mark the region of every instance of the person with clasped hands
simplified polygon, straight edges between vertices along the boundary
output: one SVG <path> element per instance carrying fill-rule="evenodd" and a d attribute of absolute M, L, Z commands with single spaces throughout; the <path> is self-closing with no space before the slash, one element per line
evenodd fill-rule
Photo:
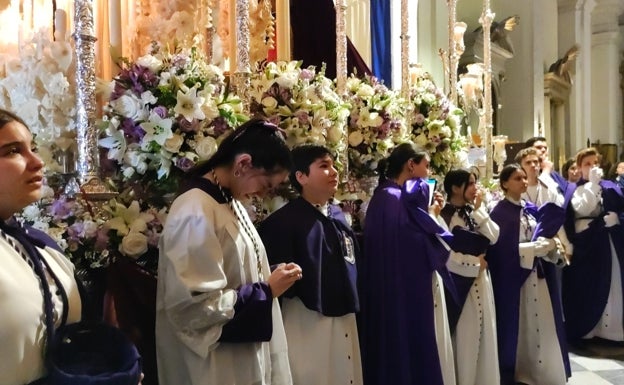
<path fill-rule="evenodd" d="M 271 271 L 264 246 L 242 203 L 254 196 L 263 197 L 286 179 L 291 165 L 290 152 L 277 126 L 261 120 L 250 120 L 224 139 L 212 158 L 190 170 L 178 196 L 172 204 L 161 238 L 156 309 L 156 337 L 159 380 L 161 385 L 214 385 L 218 384 L 257 385 L 292 385 L 284 327 L 277 298 L 302 277 L 302 269 L 296 263 L 281 263 Z"/>
<path fill-rule="evenodd" d="M 624 254 L 624 231 L 620 222 L 620 217 L 624 211 L 624 198 L 622 190 L 616 182 L 602 179 L 603 172 L 599 165 L 599 152 L 594 148 L 586 148 L 577 154 L 576 161 L 580 168 L 582 177 L 570 203 L 574 212 L 574 222 L 571 227 L 573 230 L 574 254 L 572 262 L 563 272 L 563 300 L 568 337 L 572 340 L 584 339 L 598 337 L 614 341 L 624 341 L 623 315 L 622 266 L 620 262 Z"/>

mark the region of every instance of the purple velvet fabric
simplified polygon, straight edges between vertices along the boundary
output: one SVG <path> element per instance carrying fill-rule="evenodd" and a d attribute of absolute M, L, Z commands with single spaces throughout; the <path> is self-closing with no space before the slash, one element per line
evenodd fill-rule
<path fill-rule="evenodd" d="M 368 206 L 364 230 L 364 256 L 359 266 L 361 314 L 359 327 L 365 385 L 384 385 L 391 384 L 414 385 L 418 384 L 443 385 L 435 333 L 432 279 L 435 269 L 446 271 L 445 263 L 448 253 L 435 237 L 435 233 L 444 233 L 439 227 L 435 228 L 433 219 L 424 223 L 417 222 L 416 218 L 423 218 L 422 207 L 428 200 L 428 187 L 417 181 L 408 185 L 403 189 L 392 181 L 385 181 L 379 185 Z"/>
<path fill-rule="evenodd" d="M 221 336 L 219 340 L 222 342 L 246 342 L 269 341 L 272 335 L 272 306 L 273 298 L 271 290 L 267 283 L 263 282 L 256 282 L 256 283 L 244 285 L 237 289 L 237 300 L 234 307 L 234 317 L 228 322 L 223 327 Z"/>
<path fill-rule="evenodd" d="M 303 278 L 295 283 L 284 295 L 286 298 L 298 297 L 307 308 L 327 316 L 337 317 L 359 311 L 359 302 L 357 290 L 357 264 L 348 262 L 345 258 L 346 248 L 344 237 L 349 237 L 352 245 L 355 259 L 359 259 L 359 250 L 356 236 L 347 223 L 343 213 L 338 206 L 330 205 L 327 217 L 302 197 L 292 201 L 271 215 L 261 223 L 258 229 L 267 250 L 268 259 L 271 264 L 294 262 L 302 266 Z"/>

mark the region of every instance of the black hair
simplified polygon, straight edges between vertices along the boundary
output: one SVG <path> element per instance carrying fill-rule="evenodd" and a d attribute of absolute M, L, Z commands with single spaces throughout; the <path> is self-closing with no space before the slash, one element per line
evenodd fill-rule
<path fill-rule="evenodd" d="M 388 179 L 394 179 L 399 176 L 406 162 L 408 162 L 411 158 L 415 163 L 420 163 L 424 158 L 428 158 L 429 154 L 425 151 L 418 148 L 411 142 L 406 142 L 400 144 L 393 149 L 391 153 L 387 158 L 380 161 L 378 165 L 379 183 L 381 183 Z"/>
<path fill-rule="evenodd" d="M 567 180 L 568 180 L 568 175 L 569 170 L 575 162 L 575 160 L 574 158 L 570 158 L 562 165 L 561 169 L 561 173 L 564 179 Z"/>
<path fill-rule="evenodd" d="M 450 170 L 445 176 L 444 181 L 444 188 L 449 200 L 452 196 L 453 191 L 452 189 L 454 186 L 461 187 L 463 186 L 463 193 L 465 193 L 469 183 L 471 174 L 475 176 L 475 181 L 479 178 L 475 173 L 462 169 Z"/>
<path fill-rule="evenodd" d="M 296 175 L 297 172 L 301 172 L 309 176 L 310 169 L 310 165 L 319 159 L 329 156 L 333 159 L 333 156 L 329 149 L 323 146 L 311 144 L 305 144 L 295 147 L 291 152 L 292 162 L 293 166 L 291 168 L 289 176 L 290 182 L 294 189 L 300 193 L 302 192 L 303 188 L 297 180 Z"/>
<path fill-rule="evenodd" d="M 1 109 L 0 110 L 0 128 L 4 127 L 7 124 L 13 122 L 17 122 L 23 125 L 28 129 L 29 129 L 27 124 L 19 117 L 13 113 L 7 110 Z"/>
<path fill-rule="evenodd" d="M 201 176 L 219 166 L 231 166 L 237 155 L 245 153 L 251 156 L 252 167 L 262 169 L 270 173 L 289 170 L 292 164 L 289 150 L 278 127 L 265 120 L 255 118 L 244 123 L 225 138 L 219 146 L 216 152 L 211 158 L 196 165 L 187 173 L 191 176 Z"/>
<path fill-rule="evenodd" d="M 532 137 L 528 139 L 525 143 L 525 147 L 533 147 L 534 143 L 538 141 L 542 141 L 546 142 L 547 141 L 545 137 L 539 136 L 535 136 L 537 137 Z"/>
<path fill-rule="evenodd" d="M 515 163 L 511 163 L 503 168 L 499 175 L 499 184 L 501 189 L 505 192 L 508 191 L 503 187 L 503 183 L 508 181 L 512 174 L 517 171 L 521 171 L 522 172 L 526 175 L 526 171 L 522 168 L 520 164 Z"/>

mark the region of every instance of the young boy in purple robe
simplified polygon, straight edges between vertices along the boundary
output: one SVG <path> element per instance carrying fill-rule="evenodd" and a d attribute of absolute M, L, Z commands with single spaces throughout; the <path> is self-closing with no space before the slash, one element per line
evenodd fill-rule
<path fill-rule="evenodd" d="M 356 281 L 357 276 L 356 261 L 360 257 L 356 237 L 339 206 L 329 203 L 337 190 L 338 176 L 330 151 L 326 147 L 315 145 L 303 145 L 291 150 L 293 165 L 289 176 L 291 184 L 300 195 L 265 219 L 259 227 L 259 232 L 265 245 L 270 263 L 276 265 L 292 260 L 307 273 L 284 294 L 282 301 L 282 312 L 288 345 L 289 357 L 294 383 L 298 385 L 337 385 L 348 384 L 363 385 L 358 334 L 355 313 L 360 309 Z"/>

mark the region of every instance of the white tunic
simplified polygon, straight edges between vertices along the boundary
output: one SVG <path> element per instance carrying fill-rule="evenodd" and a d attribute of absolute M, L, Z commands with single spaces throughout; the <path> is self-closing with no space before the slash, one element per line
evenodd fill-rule
<path fill-rule="evenodd" d="M 43 357 L 44 343 L 46 336 L 43 298 L 39 281 L 33 270 L 20 254 L 4 239 L 0 236 L 0 251 L 2 267 L 0 269 L 0 307 L 2 315 L 0 321 L 0 385 L 22 385 L 43 377 L 45 373 Z M 78 289 L 73 277 L 74 267 L 64 255 L 46 246 L 45 250 L 39 248 L 40 253 L 46 260 L 66 291 L 69 305 L 67 323 L 80 321 L 81 305 Z M 62 314 L 62 301 L 58 295 L 53 295 L 54 312 L 58 315 Z M 56 292 L 54 281 L 48 276 L 52 294 Z M 60 326 L 61 317 L 57 318 L 56 327 Z"/>
<path fill-rule="evenodd" d="M 435 332 L 439 358 L 443 381 L 445 385 L 455 385 L 456 381 L 452 339 L 449 327 L 445 296 L 442 279 L 437 271 L 433 273 L 432 283 L 434 306 L 434 312 Z"/>
<path fill-rule="evenodd" d="M 355 314 L 351 313 L 340 317 L 328 317 L 307 308 L 298 297 L 282 299 L 282 309 L 285 329 L 289 348 L 289 358 L 291 366 L 294 385 L 335 385 L 352 384 L 361 385 L 363 381 L 359 344 Z"/>
<path fill-rule="evenodd" d="M 247 234 L 241 230 L 239 223 L 227 204 L 219 204 L 208 194 L 198 189 L 192 189 L 181 195 L 173 203 L 161 237 L 158 288 L 157 295 L 156 336 L 159 379 L 161 385 L 275 385 L 292 384 L 285 336 L 278 302 L 274 298 L 272 314 L 273 332 L 271 342 L 243 343 L 219 343 L 223 325 L 233 318 L 237 294 L 236 289 L 242 285 L 260 281 L 253 243 Z M 254 227 L 250 227 L 258 245 L 264 274 L 270 272 L 265 250 Z M 245 219 L 251 223 L 244 209 L 240 207 Z"/>
<path fill-rule="evenodd" d="M 455 252 L 452 252 L 447 265 L 449 271 L 462 276 L 475 278 L 459 318 L 453 338 L 453 344 L 458 385 L 498 385 L 500 381 L 500 375 L 498 365 L 491 364 L 498 362 L 498 355 L 495 310 L 491 279 L 487 269 L 480 273 L 480 261 L 478 257 Z M 477 231 L 489 238 L 491 243 L 495 243 L 498 239 L 499 231 L 498 225 L 491 220 L 484 208 L 480 207 L 471 214 L 477 225 Z M 456 226 L 467 227 L 465 220 L 456 213 L 452 216 L 448 227 L 452 229 Z M 441 220 L 440 224 L 446 227 L 445 221 Z"/>
<path fill-rule="evenodd" d="M 616 251 L 610 235 L 609 240 L 611 252 L 611 276 L 610 289 L 607 302 L 600 320 L 588 334 L 584 338 L 600 337 L 606 339 L 614 341 L 624 341 L 623 310 L 623 292 L 620 266 Z M 602 213 L 601 191 L 601 187 L 588 182 L 575 190 L 571 203 L 575 213 L 575 229 L 577 233 L 586 229 L 592 221 L 592 219 L 581 219 L 579 218 L 596 217 Z"/>
<path fill-rule="evenodd" d="M 520 223 L 520 266 L 525 269 L 533 269 L 520 290 L 519 326 L 515 376 L 516 381 L 531 385 L 561 385 L 566 383 L 566 374 L 556 330 L 551 300 L 546 280 L 539 278 L 533 264 L 536 257 L 542 257 L 542 263 L 551 263 L 543 256 L 537 256 L 530 242 L 530 238 L 536 226 L 534 219 L 521 214 Z"/>

